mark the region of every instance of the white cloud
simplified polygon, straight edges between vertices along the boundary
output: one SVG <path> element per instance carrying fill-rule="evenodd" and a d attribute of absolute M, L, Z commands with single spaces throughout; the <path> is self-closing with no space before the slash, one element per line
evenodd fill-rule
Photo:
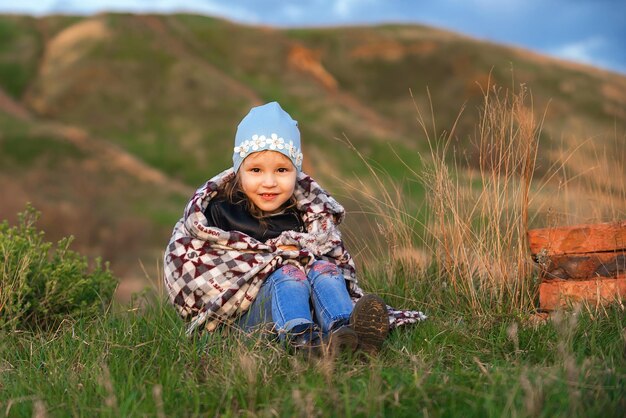
<path fill-rule="evenodd" d="M 298 20 L 304 17 L 305 15 L 304 10 L 300 7 L 293 4 L 287 4 L 283 9 L 283 14 L 287 17 L 292 20 Z"/>
<path fill-rule="evenodd" d="M 578 62 L 590 64 L 598 63 L 598 58 L 597 56 L 600 51 L 607 43 L 602 37 L 592 37 L 582 40 L 562 45 L 549 51 L 553 55 L 562 58 Z"/>
<path fill-rule="evenodd" d="M 483 14 L 496 15 L 502 13 L 512 14 L 522 12 L 527 9 L 534 7 L 533 3 L 538 3 L 534 0 L 453 0 L 443 0 L 442 3 L 450 3 L 448 7 L 460 8 L 467 10 L 472 10 L 476 14 Z"/>
<path fill-rule="evenodd" d="M 355 8 L 358 8 L 364 5 L 370 4 L 374 1 L 370 0 L 335 0 L 332 7 L 333 13 L 337 16 L 342 18 L 346 18 L 350 17 L 353 13 Z"/>
<path fill-rule="evenodd" d="M 47 13 L 52 10 L 55 2 L 54 0 L 45 1 L 43 0 L 24 0 L 17 2 L 11 2 L 11 4 L 1 4 L 4 2 L 0 2 L 0 11 L 6 11 L 17 14 L 22 13 L 37 15 L 42 15 Z"/>

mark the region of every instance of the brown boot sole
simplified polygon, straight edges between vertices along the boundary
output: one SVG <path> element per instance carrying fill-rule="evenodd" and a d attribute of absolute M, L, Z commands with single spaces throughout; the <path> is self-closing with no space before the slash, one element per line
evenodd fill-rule
<path fill-rule="evenodd" d="M 373 355 L 379 352 L 389 332 L 389 322 L 388 313 L 385 302 L 378 296 L 372 294 L 368 294 L 360 298 L 354 308 L 350 318 L 350 327 L 355 331 L 358 336 L 359 342 L 359 348 L 368 354 Z"/>

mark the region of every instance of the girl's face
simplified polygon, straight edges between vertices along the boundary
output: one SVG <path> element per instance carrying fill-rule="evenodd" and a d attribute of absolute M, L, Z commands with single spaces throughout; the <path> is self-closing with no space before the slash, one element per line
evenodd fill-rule
<path fill-rule="evenodd" d="M 240 167 L 239 172 L 241 188 L 249 200 L 257 207 L 264 212 L 271 213 L 277 212 L 280 207 L 292 197 L 295 188 L 297 173 L 296 169 L 289 158 L 277 151 L 263 151 L 251 154 L 245 158 Z"/>

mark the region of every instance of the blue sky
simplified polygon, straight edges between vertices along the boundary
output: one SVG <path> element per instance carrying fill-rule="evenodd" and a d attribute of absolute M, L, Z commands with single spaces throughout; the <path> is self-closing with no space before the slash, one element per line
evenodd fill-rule
<path fill-rule="evenodd" d="M 552 56 L 589 64 L 626 74 L 626 0 L 393 0 L 250 0 L 228 1 L 206 0 L 0 0 L 0 12 L 19 13 L 40 15 L 52 13 L 89 14 L 105 11 L 156 12 L 165 13 L 185 11 L 224 17 L 236 22 L 280 26 L 317 26 L 367 24 L 389 22 L 420 23 L 452 30 L 478 38 L 499 43 L 518 46 Z"/>

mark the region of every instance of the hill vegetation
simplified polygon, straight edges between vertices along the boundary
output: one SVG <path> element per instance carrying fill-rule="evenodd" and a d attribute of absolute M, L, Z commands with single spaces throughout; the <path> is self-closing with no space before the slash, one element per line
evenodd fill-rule
<path fill-rule="evenodd" d="M 362 197 L 345 192 L 360 182 L 375 188 L 365 162 L 386 173 L 390 182 L 401 184 L 408 210 L 425 223 L 424 190 L 407 169 L 419 172 L 430 153 L 427 131 L 433 144 L 442 144 L 447 137 L 460 170 L 476 170 L 480 165 L 475 127 L 486 92 L 493 87 L 514 92 L 526 87 L 530 93 L 527 105 L 538 120 L 543 120 L 537 156 L 537 176 L 572 160 L 571 151 L 577 149 L 576 163 L 551 179 L 555 185 L 599 165 L 597 156 L 623 155 L 626 120 L 626 76 L 554 60 L 517 49 L 482 42 L 453 33 L 416 25 L 279 30 L 265 27 L 243 26 L 214 18 L 190 15 L 149 15 L 103 14 L 94 16 L 0 17 L 0 159 L 0 185 L 5 191 L 0 218 L 13 219 L 29 200 L 43 212 L 42 227 L 54 239 L 73 233 L 80 250 L 111 260 L 113 270 L 123 276 L 143 276 L 136 260 L 142 258 L 150 271 L 191 191 L 208 178 L 230 164 L 230 151 L 236 124 L 251 106 L 276 99 L 299 121 L 304 141 L 305 169 L 338 195 L 354 215 L 348 217 L 347 230 L 376 222 L 359 213 L 369 211 Z M 600 188 L 615 193 L 614 179 L 625 178 L 624 167 L 608 164 L 609 178 Z M 422 111 L 432 109 L 420 128 L 416 107 Z M 375 226 L 355 235 L 370 237 Z"/>

